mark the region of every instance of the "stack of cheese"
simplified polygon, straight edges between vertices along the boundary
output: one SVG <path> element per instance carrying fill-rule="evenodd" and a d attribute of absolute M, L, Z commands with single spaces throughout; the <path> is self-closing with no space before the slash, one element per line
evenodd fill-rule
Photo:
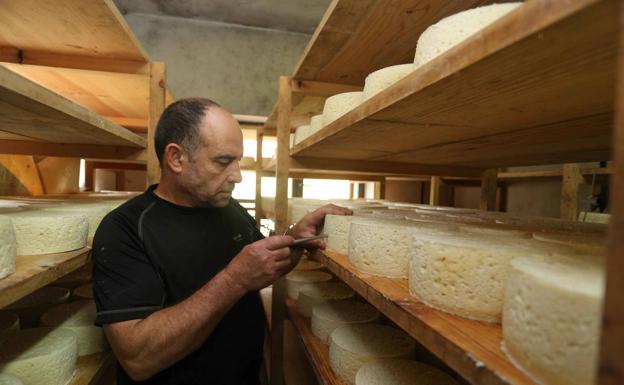
<path fill-rule="evenodd" d="M 48 328 L 34 328 L 22 330 L 12 334 L 2 342 L 2 349 L 0 349 L 0 367 L 3 373 L 14 375 L 27 385 L 66 385 L 74 374 L 78 354 L 78 346 L 76 334 L 71 330 L 63 328 L 56 329 Z"/>
<path fill-rule="evenodd" d="M 15 261 L 17 248 L 16 243 L 16 238 L 14 228 L 11 220 L 9 217 L 0 215 L 0 279 L 1 279 L 15 272 Z"/>
<path fill-rule="evenodd" d="M 313 309 L 316 306 L 331 300 L 343 300 L 352 298 L 355 294 L 353 290 L 343 283 L 333 282 L 322 282 L 324 283 L 309 284 L 302 286 L 298 295 L 298 307 L 301 314 L 308 318 L 311 317 Z"/>
<path fill-rule="evenodd" d="M 366 77 L 362 97 L 363 101 L 368 100 L 369 99 L 408 75 L 415 70 L 414 64 L 407 64 L 397 65 L 384 68 L 371 73 Z"/>
<path fill-rule="evenodd" d="M 355 108 L 362 102 L 362 92 L 348 92 L 334 95 L 326 99 L 322 116 L 322 123 L 323 127 L 328 125 Z"/>
<path fill-rule="evenodd" d="M 288 297 L 295 300 L 298 299 L 300 289 L 307 284 L 313 283 L 326 282 L 332 280 L 332 275 L 325 272 L 312 270 L 308 271 L 302 270 L 296 270 L 286 275 L 286 292 Z"/>
<path fill-rule="evenodd" d="M 324 342 L 329 343 L 329 337 L 334 330 L 341 326 L 373 323 L 379 319 L 380 313 L 372 306 L 365 303 L 348 300 L 341 300 L 339 301 L 330 301 L 313 307 L 311 321 L 311 329 L 314 335 Z"/>
<path fill-rule="evenodd" d="M 86 355 L 108 350 L 108 344 L 104 334 L 103 329 L 94 325 L 96 313 L 95 302 L 87 300 L 82 300 L 56 306 L 49 309 L 41 318 L 40 322 L 42 326 L 58 328 L 68 328 L 75 332 L 78 340 L 78 356 Z"/>
<path fill-rule="evenodd" d="M 358 371 L 355 380 L 355 385 L 458 385 L 458 383 L 448 374 L 432 366 L 422 363 L 405 359 L 385 359 L 368 363 L 362 366 Z"/>
<path fill-rule="evenodd" d="M 39 289 L 7 307 L 7 309 L 18 315 L 22 327 L 35 327 L 38 323 L 40 317 L 47 309 L 53 306 L 67 301 L 70 296 L 69 290 L 65 288 L 48 286 Z"/>
<path fill-rule="evenodd" d="M 334 330 L 330 336 L 329 361 L 332 370 L 341 378 L 351 384 L 355 384 L 356 373 L 366 363 L 386 358 L 407 358 L 413 356 L 415 349 L 415 341 L 401 330 L 389 326 L 374 324 L 364 324 L 360 325 L 349 325 L 340 327 Z"/>

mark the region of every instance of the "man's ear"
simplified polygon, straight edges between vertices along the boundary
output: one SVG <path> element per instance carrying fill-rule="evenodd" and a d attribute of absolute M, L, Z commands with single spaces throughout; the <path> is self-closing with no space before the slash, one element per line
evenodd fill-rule
<path fill-rule="evenodd" d="M 173 143 L 169 143 L 165 148 L 164 153 L 164 165 L 175 174 L 178 174 L 182 172 L 182 166 L 184 161 L 187 160 L 187 155 L 185 151 L 182 147 L 177 144 Z"/>

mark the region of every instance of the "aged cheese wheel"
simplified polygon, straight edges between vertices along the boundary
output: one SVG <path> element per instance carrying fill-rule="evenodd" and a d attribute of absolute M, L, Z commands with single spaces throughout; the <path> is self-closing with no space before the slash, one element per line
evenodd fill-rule
<path fill-rule="evenodd" d="M 46 211 L 63 212 L 83 214 L 88 218 L 88 238 L 92 238 L 95 234 L 96 230 L 103 219 L 112 209 L 110 204 L 104 203 L 84 203 L 80 204 L 68 204 L 42 209 Z"/>
<path fill-rule="evenodd" d="M 10 374 L 2 373 L 0 373 L 0 385 L 23 385 L 23 382 L 18 378 Z"/>
<path fill-rule="evenodd" d="M 317 115 L 313 116 L 310 121 L 310 135 L 317 132 L 318 131 L 324 127 L 323 121 L 323 117 L 322 113 Z"/>
<path fill-rule="evenodd" d="M 347 92 L 331 96 L 326 99 L 322 116 L 322 121 L 323 127 L 328 125 L 355 108 L 361 104 L 362 100 L 362 92 Z"/>
<path fill-rule="evenodd" d="M 327 250 L 346 255 L 348 252 L 349 231 L 351 222 L 356 216 L 335 215 L 326 215 L 324 224 L 323 233 L 327 234 L 326 246 Z"/>
<path fill-rule="evenodd" d="M 415 70 L 414 63 L 397 65 L 384 68 L 371 73 L 366 77 L 362 97 L 362 101 L 369 99 L 408 75 Z"/>
<path fill-rule="evenodd" d="M 564 245 L 571 247 L 582 253 L 599 256 L 607 253 L 607 244 L 605 234 L 595 233 L 561 232 L 536 232 L 532 234 L 534 238 L 541 241 Z"/>
<path fill-rule="evenodd" d="M 304 270 L 302 271 L 311 270 L 320 270 L 324 268 L 324 265 L 321 263 L 316 261 L 310 260 L 306 258 L 302 258 L 299 262 L 294 269 L 295 270 Z"/>
<path fill-rule="evenodd" d="M 353 290 L 343 283 L 337 282 L 321 282 L 323 283 L 308 284 L 301 287 L 298 298 L 298 308 L 301 314 L 310 319 L 314 307 L 330 300 L 343 300 L 353 298 L 355 294 Z"/>
<path fill-rule="evenodd" d="M 14 228 L 10 218 L 7 216 L 0 215 L 0 279 L 1 279 L 15 272 L 15 263 L 17 246 L 16 245 L 16 238 Z"/>
<path fill-rule="evenodd" d="M 329 337 L 334 330 L 341 326 L 376 322 L 380 318 L 380 313 L 372 306 L 366 303 L 349 300 L 340 300 L 338 301 L 330 301 L 313 307 L 311 321 L 311 329 L 314 335 L 325 342 L 329 342 Z"/>
<path fill-rule="evenodd" d="M 293 140 L 295 145 L 299 143 L 311 135 L 311 129 L 310 125 L 305 125 L 297 127 L 297 128 L 294 135 L 294 139 Z"/>
<path fill-rule="evenodd" d="M 289 298 L 296 300 L 298 299 L 299 291 L 304 285 L 311 283 L 326 282 L 332 280 L 332 275 L 328 273 L 319 271 L 293 271 L 286 275 L 286 291 Z"/>
<path fill-rule="evenodd" d="M 384 360 L 373 361 L 362 366 L 357 373 L 355 383 L 357 385 L 460 385 L 450 375 L 432 366 L 416 361 L 404 359 L 382 359 Z"/>

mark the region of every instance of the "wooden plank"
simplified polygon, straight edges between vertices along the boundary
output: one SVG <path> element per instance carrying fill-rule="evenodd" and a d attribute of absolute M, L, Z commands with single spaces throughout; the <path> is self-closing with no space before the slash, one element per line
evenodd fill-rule
<path fill-rule="evenodd" d="M 95 161 L 87 160 L 87 164 L 88 163 L 92 169 L 98 169 L 121 170 L 133 170 L 146 171 L 147 167 L 146 164 L 134 163 L 111 162 L 99 161 Z"/>
<path fill-rule="evenodd" d="M 305 350 L 306 356 L 310 362 L 316 376 L 317 380 L 320 385 L 347 385 L 347 382 L 342 380 L 335 375 L 329 364 L 329 347 L 325 344 L 312 333 L 309 319 L 305 318 L 298 312 L 296 302 L 290 299 L 286 299 L 286 306 L 289 318 L 297 331 Z"/>
<path fill-rule="evenodd" d="M 0 309 L 69 273 L 83 266 L 90 261 L 90 247 L 85 248 L 70 252 L 31 256 L 18 256 L 16 259 L 16 271 L 12 274 L 0 280 Z"/>
<path fill-rule="evenodd" d="M 502 331 L 500 325 L 469 320 L 433 309 L 421 303 L 409 295 L 409 290 L 407 280 L 385 278 L 360 273 L 350 265 L 346 256 L 327 251 L 323 253 L 319 251 L 314 254 L 313 258 L 325 264 L 328 269 L 389 318 L 470 383 L 474 385 L 535 385 L 535 383 L 513 365 L 506 357 L 501 349 Z"/>
<path fill-rule="evenodd" d="M 258 127 L 256 130 L 256 159 L 260 159 L 261 161 L 255 163 L 255 183 L 256 181 L 255 189 L 255 219 L 257 228 L 260 228 L 261 224 L 261 220 L 263 217 L 262 194 L 262 186 L 263 166 L 262 161 L 263 137 L 262 128 Z"/>
<path fill-rule="evenodd" d="M 435 206 L 439 205 L 440 192 L 441 182 L 441 177 L 436 176 L 432 176 L 430 180 L 430 181 L 429 204 Z"/>
<path fill-rule="evenodd" d="M 617 0 L 581 0 L 575 1 L 538 0 L 528 2 L 434 60 L 421 67 L 389 88 L 295 146 L 290 155 L 299 157 L 340 158 L 435 164 L 461 165 L 486 168 L 514 165 L 558 163 L 577 161 L 605 160 L 610 158 L 617 43 Z"/>
<path fill-rule="evenodd" d="M 563 167 L 563 174 L 560 209 L 560 217 L 561 219 L 574 221 L 577 220 L 579 208 L 579 191 L 580 185 L 584 180 L 581 173 L 579 164 L 573 163 L 571 164 L 565 164 Z"/>
<path fill-rule="evenodd" d="M 507 181 L 528 179 L 547 178 L 562 178 L 563 174 L 563 169 L 559 170 L 533 171 L 515 171 L 499 172 L 498 177 L 499 181 Z M 613 168 L 609 167 L 602 167 L 590 168 L 584 167 L 586 168 L 580 168 L 580 173 L 585 177 L 596 175 L 609 175 L 613 174 Z"/>
<path fill-rule="evenodd" d="M 12 154 L 33 155 L 81 158 L 124 159 L 131 161 L 145 161 L 147 151 L 143 148 L 124 146 L 110 146 L 90 144 L 62 143 L 41 142 L 17 140 L 0 140 L 0 154 Z"/>
<path fill-rule="evenodd" d="M 490 169 L 485 171 L 484 171 L 481 177 L 481 186 L 480 205 L 480 209 L 484 211 L 496 211 L 497 194 L 498 188 L 497 177 L 498 169 Z"/>
<path fill-rule="evenodd" d="M 150 65 L 150 84 L 148 125 L 147 136 L 147 184 L 150 185 L 158 183 L 160 179 L 160 166 L 155 151 L 154 137 L 158 121 L 165 107 L 166 102 L 165 81 L 166 81 L 165 66 L 164 62 L 152 62 Z"/>
<path fill-rule="evenodd" d="M 358 86 L 333 83 L 329 83 L 305 80 L 298 80 L 292 79 L 291 85 L 292 93 L 294 94 L 298 93 L 310 96 L 324 96 L 326 97 L 341 93 L 362 91 L 363 86 Z"/>
<path fill-rule="evenodd" d="M 624 383 L 624 327 L 624 265 L 622 261 L 624 254 L 624 202 L 622 198 L 624 191 L 624 8 L 620 1 L 618 12 L 620 17 L 619 30 L 618 73 L 617 92 L 615 102 L 615 125 L 613 138 L 614 152 L 613 175 L 610 182 L 610 196 L 609 209 L 612 215 L 609 225 L 608 246 L 608 253 L 606 265 L 606 285 L 603 312 L 598 381 L 598 385 L 616 385 Z"/>
<path fill-rule="evenodd" d="M 494 2 L 482 0 L 469 0 L 460 2 L 428 0 L 390 0 L 381 2 L 372 0 L 333 0 L 311 39 L 293 73 L 292 78 L 299 80 L 314 80 L 337 83 L 362 85 L 366 76 L 373 71 L 392 65 L 412 62 L 417 41 L 422 32 L 431 25 L 445 17 L 467 9 Z"/>
<path fill-rule="evenodd" d="M 107 369 L 114 365 L 115 360 L 112 352 L 108 351 L 79 357 L 76 364 L 76 371 L 73 378 L 70 381 L 68 385 L 94 385 L 99 384 L 100 379 Z"/>
<path fill-rule="evenodd" d="M 45 194 L 44 186 L 37 166 L 32 156 L 24 155 L 0 155 L 0 166 L 4 168 L 15 177 L 32 196 L 39 196 Z M 2 192 L 6 195 L 6 190 Z"/>
<path fill-rule="evenodd" d="M 44 188 L 45 194 L 63 194 L 76 193 L 79 191 L 80 167 L 80 159 L 76 158 L 46 157 L 36 157 L 36 165 Z"/>

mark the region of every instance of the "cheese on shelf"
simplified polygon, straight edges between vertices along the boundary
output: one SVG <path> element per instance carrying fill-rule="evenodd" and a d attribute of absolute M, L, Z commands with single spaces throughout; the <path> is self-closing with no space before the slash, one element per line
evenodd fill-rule
<path fill-rule="evenodd" d="M 602 306 L 604 294 L 605 276 L 603 261 L 599 259 L 562 259 L 548 261 L 520 258 L 512 261 L 509 281 L 507 285 L 503 315 L 503 348 L 514 363 L 538 382 L 553 385 L 594 385 L 598 358 Z"/>
<path fill-rule="evenodd" d="M 20 330 L 19 317 L 14 313 L 7 311 L 0 311 L 0 340 L 1 340 L 10 334 L 16 331 Z"/>
<path fill-rule="evenodd" d="M 361 104 L 362 100 L 362 92 L 348 92 L 334 95 L 326 99 L 322 116 L 322 122 L 323 126 L 327 126 L 336 120 Z"/>
<path fill-rule="evenodd" d="M 326 249 L 341 254 L 346 255 L 348 251 L 349 231 L 351 222 L 356 216 L 337 215 L 333 215 L 326 215 L 323 229 L 323 233 L 328 235 L 326 242 Z"/>
<path fill-rule="evenodd" d="M 353 266 L 364 273 L 392 278 L 408 278 L 409 253 L 412 247 L 414 234 L 428 236 L 439 234 L 445 234 L 453 230 L 453 226 L 442 223 L 422 222 L 402 220 L 364 219 L 358 219 L 351 222 L 349 234 L 349 244 L 348 257 Z"/>
<path fill-rule="evenodd" d="M 23 385 L 23 382 L 18 378 L 12 375 L 4 373 L 0 373 L 0 385 Z"/>
<path fill-rule="evenodd" d="M 513 238 L 521 238 L 528 239 L 532 237 L 531 231 L 513 226 L 490 224 L 460 224 L 459 229 L 460 233 L 464 233 L 469 235 L 482 236 L 508 237 Z"/>
<path fill-rule="evenodd" d="M 53 306 L 42 315 L 40 322 L 42 326 L 68 328 L 75 332 L 78 339 L 78 355 L 81 356 L 91 354 L 108 350 L 108 344 L 102 328 L 94 325 L 96 314 L 96 307 L 94 301 L 84 300 Z"/>
<path fill-rule="evenodd" d="M 310 125 L 305 125 L 297 127 L 295 132 L 293 142 L 295 145 L 299 143 L 308 137 L 311 133 L 311 129 Z"/>
<path fill-rule="evenodd" d="M 73 293 L 72 293 L 74 298 L 79 299 L 94 299 L 93 291 L 93 287 L 92 284 L 85 284 L 74 289 Z"/>
<path fill-rule="evenodd" d="M 103 219 L 111 210 L 110 204 L 102 203 L 91 204 L 84 203 L 80 204 L 69 204 L 43 209 L 45 211 L 76 213 L 85 215 L 88 219 L 88 238 L 92 238 L 94 235 L 100 223 Z"/>
<path fill-rule="evenodd" d="M 53 306 L 67 301 L 70 297 L 70 293 L 68 289 L 59 287 L 48 286 L 39 289 L 7 307 L 7 309 L 17 314 L 19 318 L 22 327 L 35 327 L 38 323 L 40 316 L 49 308 Z"/>
<path fill-rule="evenodd" d="M 443 19 L 426 29 L 418 39 L 414 62 L 415 66 L 419 67 L 439 56 L 453 47 L 457 45 L 521 5 L 521 2 L 512 3 L 494 4 L 476 8 L 461 12 Z"/>
<path fill-rule="evenodd" d="M 286 291 L 289 298 L 296 300 L 298 299 L 299 291 L 303 286 L 310 283 L 325 282 L 332 280 L 332 275 L 328 273 L 319 271 L 293 271 L 286 275 Z"/>
<path fill-rule="evenodd" d="M 564 245 L 574 248 L 579 252 L 591 255 L 606 255 L 607 250 L 606 241 L 606 236 L 598 233 L 589 234 L 585 233 L 565 232 L 536 232 L 532 234 L 534 238 L 541 241 Z"/>
<path fill-rule="evenodd" d="M 351 325 L 342 326 L 334 330 L 330 336 L 329 361 L 331 368 L 338 376 L 350 384 L 354 384 L 357 371 L 366 363 L 385 358 L 407 358 L 414 355 L 415 343 L 413 339 L 401 330 L 385 325 L 369 324 Z"/>
<path fill-rule="evenodd" d="M 320 270 L 324 268 L 323 264 L 316 261 L 310 260 L 306 258 L 302 258 L 299 262 L 294 269 L 295 270 Z"/>
<path fill-rule="evenodd" d="M 397 65 L 384 68 L 371 73 L 366 78 L 362 96 L 362 100 L 365 101 L 389 87 L 415 70 L 414 63 Z"/>
<path fill-rule="evenodd" d="M 22 330 L 11 335 L 4 341 L 0 350 L 0 366 L 2 372 L 14 375 L 22 380 L 26 385 L 66 385 L 72 377 L 76 367 L 78 346 L 76 334 L 68 329 L 34 328 Z"/>
<path fill-rule="evenodd" d="M 366 303 L 349 300 L 340 300 L 338 301 L 330 301 L 313 307 L 311 321 L 311 329 L 314 335 L 323 341 L 327 343 L 332 332 L 340 326 L 370 323 L 377 321 L 381 314 L 372 306 Z"/>
<path fill-rule="evenodd" d="M 317 115 L 313 116 L 310 121 L 310 135 L 317 132 L 318 131 L 324 126 L 323 121 L 323 117 L 322 113 Z"/>
<path fill-rule="evenodd" d="M 435 367 L 416 361 L 405 359 L 384 359 L 365 364 L 357 371 L 355 382 L 356 385 L 460 385 L 450 375 Z"/>
<path fill-rule="evenodd" d="M 17 245 L 17 255 L 34 255 L 65 252 L 82 248 L 86 246 L 87 236 L 89 227 L 87 215 L 68 212 L 59 212 L 40 210 L 34 210 L 7 214 L 12 220 L 15 232 Z"/>
<path fill-rule="evenodd" d="M 11 219 L 7 216 L 0 215 L 0 279 L 1 279 L 15 272 L 15 266 L 16 250 L 17 250 L 15 233 Z"/>
<path fill-rule="evenodd" d="M 352 298 L 356 294 L 353 290 L 343 283 L 329 282 L 325 282 L 323 283 L 308 284 L 301 287 L 298 297 L 298 309 L 303 316 L 310 318 L 312 314 L 312 309 L 316 306 L 331 300 L 343 300 Z"/>

